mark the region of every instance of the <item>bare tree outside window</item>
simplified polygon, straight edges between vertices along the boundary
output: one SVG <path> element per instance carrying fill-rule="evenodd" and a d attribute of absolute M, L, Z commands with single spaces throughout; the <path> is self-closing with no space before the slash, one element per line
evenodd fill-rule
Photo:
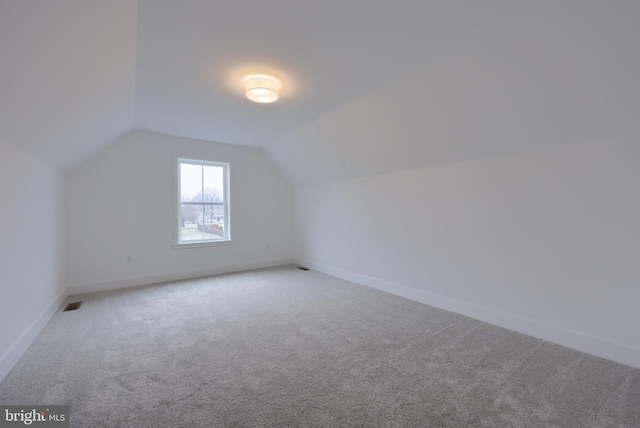
<path fill-rule="evenodd" d="M 179 184 L 180 188 L 179 205 L 179 243 L 203 241 L 229 240 L 228 227 L 228 164 L 212 162 L 179 159 Z"/>

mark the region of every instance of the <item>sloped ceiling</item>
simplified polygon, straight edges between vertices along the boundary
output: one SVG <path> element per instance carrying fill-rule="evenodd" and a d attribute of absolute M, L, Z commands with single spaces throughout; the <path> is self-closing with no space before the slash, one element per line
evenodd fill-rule
<path fill-rule="evenodd" d="M 536 3 L 525 15 L 510 15 L 500 28 L 495 28 L 431 60 L 378 89 L 275 141 L 265 148 L 266 152 L 295 185 L 308 185 L 419 168 L 583 142 L 633 137 L 640 143 L 640 2 L 581 2 Z"/>
<path fill-rule="evenodd" d="M 516 2 L 509 0 L 464 1 L 450 0 L 345 1 L 279 0 L 206 1 L 202 0 L 8 0 L 0 2 L 0 138 L 61 171 L 66 171 L 132 128 L 203 140 L 262 147 L 294 184 L 304 185 L 612 137 L 638 135 L 640 55 L 640 2 L 587 0 Z M 280 101 L 270 105 L 253 104 L 243 97 L 242 76 L 256 72 L 271 73 L 283 81 Z"/>
<path fill-rule="evenodd" d="M 138 128 L 174 135 L 235 144 L 263 146 L 374 90 L 430 59 L 435 58 L 502 22 L 491 6 L 484 7 L 472 6 L 471 2 L 351 0 L 347 1 L 281 0 L 203 1 L 139 0 L 138 48 L 136 83 L 136 124 Z M 251 103 L 244 97 L 243 74 L 269 73 L 283 81 L 281 100 L 269 106 Z"/>
<path fill-rule="evenodd" d="M 137 11 L 135 2 L 127 0 L 4 0 L 0 2 L 0 139 L 61 171 L 66 170 L 102 148 L 132 128 L 134 116 L 134 89 Z"/>

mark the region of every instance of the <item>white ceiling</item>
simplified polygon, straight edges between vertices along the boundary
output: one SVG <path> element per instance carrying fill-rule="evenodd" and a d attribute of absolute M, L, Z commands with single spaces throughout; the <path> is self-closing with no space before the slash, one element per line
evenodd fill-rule
<path fill-rule="evenodd" d="M 132 128 L 133 120 L 136 37 L 136 3 L 128 0 L 0 0 L 0 139 L 59 170 L 67 170 Z"/>
<path fill-rule="evenodd" d="M 236 0 L 0 0 L 0 139 L 65 172 L 133 128 L 224 143 L 261 146 L 296 185 L 444 163 L 637 132 L 639 83 L 640 2 L 585 0 L 515 2 L 511 0 L 402 0 L 388 1 Z M 255 72 L 272 73 L 284 82 L 279 102 L 269 105 L 253 104 L 243 97 L 242 76 Z"/>
<path fill-rule="evenodd" d="M 589 2 L 582 0 L 579 8 L 565 1 L 533 11 L 496 30 L 470 40 L 387 84 L 266 146 L 265 151 L 295 185 L 306 185 L 369 176 L 592 141 L 607 141 L 630 138 L 640 145 L 640 2 Z"/>
<path fill-rule="evenodd" d="M 136 87 L 136 126 L 147 130 L 226 143 L 261 146 L 300 127 L 373 90 L 430 59 L 438 56 L 499 22 L 490 8 L 462 6 L 465 2 L 451 2 L 351 0 L 347 1 L 283 0 L 201 1 L 139 0 L 139 9 Z M 272 73 L 284 82 L 280 100 L 271 106 L 253 104 L 244 97 L 243 75 L 257 73 Z"/>

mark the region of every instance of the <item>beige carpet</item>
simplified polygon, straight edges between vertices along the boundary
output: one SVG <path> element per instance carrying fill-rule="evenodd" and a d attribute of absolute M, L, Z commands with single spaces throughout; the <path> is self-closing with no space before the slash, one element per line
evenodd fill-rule
<path fill-rule="evenodd" d="M 640 427 L 640 370 L 634 369 L 457 315 L 370 289 L 312 271 L 304 272 L 290 266 L 78 296 L 85 303 L 75 312 L 58 312 L 0 387 L 0 404 L 70 404 L 72 427 L 474 427 Z"/>

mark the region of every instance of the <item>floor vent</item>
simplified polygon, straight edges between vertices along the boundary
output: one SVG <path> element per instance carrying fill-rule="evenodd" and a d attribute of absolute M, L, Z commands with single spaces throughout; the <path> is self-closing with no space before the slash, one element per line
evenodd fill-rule
<path fill-rule="evenodd" d="M 71 311 L 79 309 L 80 305 L 81 307 L 82 302 L 73 302 L 75 303 L 70 303 L 65 307 L 64 311 Z"/>
<path fill-rule="evenodd" d="M 310 269 L 305 267 L 299 266 L 301 267 L 298 267 L 299 270 L 307 271 Z"/>

